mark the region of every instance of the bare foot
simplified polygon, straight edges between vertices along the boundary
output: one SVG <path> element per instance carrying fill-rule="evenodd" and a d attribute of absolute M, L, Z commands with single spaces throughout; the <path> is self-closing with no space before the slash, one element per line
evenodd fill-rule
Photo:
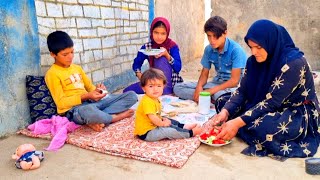
<path fill-rule="evenodd" d="M 86 125 L 95 131 L 100 132 L 101 132 L 103 128 L 105 125 L 104 124 L 94 123 L 91 123 L 89 124 Z"/>
<path fill-rule="evenodd" d="M 185 124 L 183 127 L 183 129 L 191 130 L 197 126 L 197 123 L 193 123 L 191 124 Z"/>
<path fill-rule="evenodd" d="M 127 110 L 118 114 L 112 115 L 113 119 L 112 118 L 112 123 L 119 121 L 125 118 L 128 118 L 134 115 L 134 110 L 130 109 Z"/>
<path fill-rule="evenodd" d="M 193 133 L 193 136 L 200 135 L 201 134 L 203 130 L 201 126 L 199 125 L 198 125 L 192 129 Z"/>

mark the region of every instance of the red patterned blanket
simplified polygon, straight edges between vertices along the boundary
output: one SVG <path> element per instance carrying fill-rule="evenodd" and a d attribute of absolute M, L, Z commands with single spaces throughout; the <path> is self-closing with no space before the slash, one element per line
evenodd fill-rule
<path fill-rule="evenodd" d="M 169 140 L 164 140 L 156 142 L 145 142 L 133 136 L 134 117 L 128 118 L 108 126 L 101 132 L 96 132 L 85 126 L 80 127 L 74 132 L 69 134 L 66 143 L 74 145 L 83 148 L 107 154 L 141 160 L 144 161 L 148 161 L 173 167 L 181 168 L 200 145 L 200 142 L 197 137 L 185 139 Z M 26 129 L 18 131 L 18 134 L 22 134 L 30 137 L 41 138 L 49 140 L 52 138 L 50 134 L 42 135 L 36 135 Z"/>

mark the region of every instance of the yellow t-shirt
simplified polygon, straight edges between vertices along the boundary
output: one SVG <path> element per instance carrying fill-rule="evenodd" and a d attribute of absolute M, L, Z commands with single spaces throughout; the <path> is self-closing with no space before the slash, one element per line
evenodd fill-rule
<path fill-rule="evenodd" d="M 61 114 L 67 111 L 73 107 L 82 103 L 81 100 L 81 95 L 93 91 L 96 87 L 92 83 L 83 70 L 79 65 L 71 64 L 70 67 L 66 68 L 53 64 L 47 72 L 45 76 L 45 80 L 52 97 L 57 107 L 58 114 Z"/>
<path fill-rule="evenodd" d="M 146 95 L 144 95 L 141 99 L 137 109 L 136 111 L 135 126 L 134 134 L 137 135 L 142 135 L 151 130 L 157 127 L 157 126 L 153 124 L 151 120 L 149 119 L 147 115 L 149 114 L 153 114 L 159 116 L 159 118 L 161 118 L 160 113 L 161 115 L 161 103 L 159 100 L 155 100 Z"/>

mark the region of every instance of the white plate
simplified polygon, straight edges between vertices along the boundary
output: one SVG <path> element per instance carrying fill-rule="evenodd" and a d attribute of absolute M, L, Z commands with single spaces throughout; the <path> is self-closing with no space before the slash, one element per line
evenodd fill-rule
<path fill-rule="evenodd" d="M 210 146 L 217 147 L 218 147 L 230 144 L 232 141 L 232 140 L 229 141 L 224 144 L 211 144 L 207 143 L 204 139 L 203 141 L 200 137 L 198 137 L 201 142 Z"/>
<path fill-rule="evenodd" d="M 140 49 L 139 52 L 141 52 L 146 55 L 150 56 L 154 56 L 159 54 L 165 51 L 164 49 L 147 49 L 149 50 L 145 49 Z"/>

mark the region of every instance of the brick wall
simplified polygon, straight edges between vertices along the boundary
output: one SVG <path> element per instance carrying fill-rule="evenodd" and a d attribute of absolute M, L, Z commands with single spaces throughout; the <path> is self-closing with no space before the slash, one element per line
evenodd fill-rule
<path fill-rule="evenodd" d="M 125 86 L 135 78 L 131 69 L 132 61 L 141 45 L 148 41 L 148 21 L 149 15 L 148 8 L 149 0 L 35 0 L 38 25 L 41 56 L 41 70 L 43 75 L 54 61 L 51 57 L 47 48 L 46 41 L 48 34 L 56 30 L 61 30 L 67 32 L 74 41 L 75 55 L 73 62 L 82 66 L 94 83 L 103 82 L 108 86 L 108 89 L 112 91 Z"/>

